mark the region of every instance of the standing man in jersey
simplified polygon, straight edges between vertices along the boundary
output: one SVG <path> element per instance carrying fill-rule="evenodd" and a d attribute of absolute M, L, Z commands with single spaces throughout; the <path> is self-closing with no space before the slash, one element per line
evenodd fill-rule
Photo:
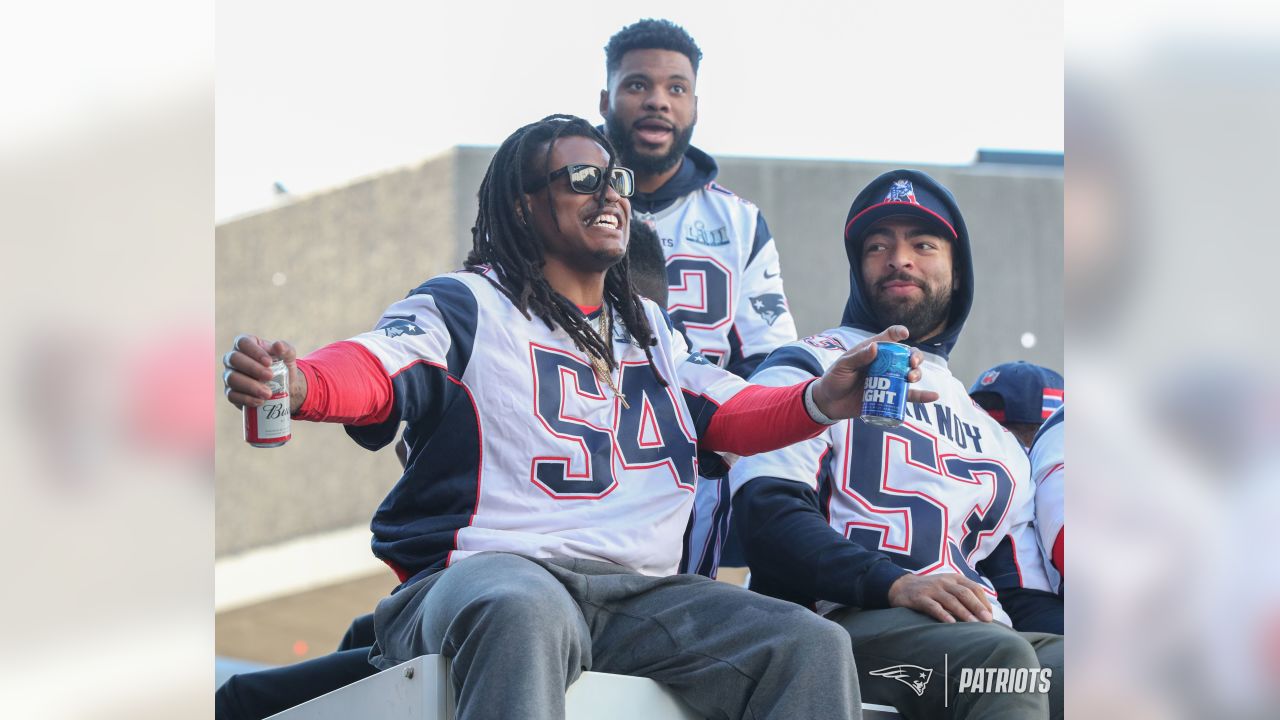
<path fill-rule="evenodd" d="M 358 444 L 377 450 L 394 440 L 403 421 L 409 452 L 404 473 L 372 519 L 373 550 L 403 581 L 375 610 L 372 664 L 384 669 L 425 653 L 449 656 L 460 720 L 500 717 L 562 719 L 565 690 L 585 669 L 649 677 L 665 684 L 698 712 L 715 718 L 857 718 L 860 704 L 847 640 L 839 629 L 799 608 L 706 578 L 675 574 L 701 453 L 749 455 L 817 435 L 832 422 L 859 414 L 859 384 L 875 351 L 865 343 L 839 359 L 823 377 L 782 389 L 755 387 L 689 351 L 658 306 L 634 293 L 626 258 L 633 176 L 617 164 L 608 140 L 579 117 L 552 116 L 517 130 L 496 152 L 482 184 L 472 247 L 463 270 L 433 278 L 386 311 L 374 330 L 297 360 L 292 345 L 241 335 L 224 358 L 227 399 L 237 406 L 258 406 L 268 394 L 270 352 L 290 365 L 291 410 L 296 420 L 342 422 Z M 908 331 L 895 325 L 878 338 L 905 338 Z M 908 380 L 919 380 L 917 352 Z M 911 391 L 922 402 L 937 395 Z"/>
<path fill-rule="evenodd" d="M 851 637 L 864 700 L 897 707 L 906 718 L 1017 718 L 1061 717 L 1062 637 L 1013 631 L 988 577 L 1044 578 L 1044 567 L 1032 525 L 1034 491 L 1027 456 L 1018 441 L 971 401 L 964 385 L 951 374 L 946 362 L 970 311 L 975 286 L 968 232 L 952 193 L 924 173 L 899 169 L 876 178 L 853 200 L 843 236 L 851 267 L 850 294 L 841 326 L 775 350 L 757 369 L 752 382 L 785 386 L 823 373 L 837 357 L 891 323 L 908 327 L 908 343 L 924 353 L 922 386 L 940 394 L 935 403 L 908 402 L 904 423 L 891 429 L 859 421 L 839 422 L 813 440 L 741 460 L 733 468 L 735 523 L 739 524 L 756 590 L 804 604 L 843 626 Z M 984 563 L 1005 538 L 1012 538 L 1017 561 L 994 567 Z M 1003 679 L 985 676 L 986 669 L 1000 669 Z"/>
<path fill-rule="evenodd" d="M 690 144 L 697 119 L 696 77 L 702 53 L 690 34 L 671 21 L 646 19 L 627 26 L 611 37 L 606 48 L 607 88 L 600 92 L 600 109 L 609 138 L 618 150 L 621 164 L 635 171 L 637 190 L 631 201 L 636 219 L 652 225 L 660 236 L 667 259 L 669 315 L 694 351 L 745 379 L 774 348 L 797 339 L 796 327 L 787 305 L 776 246 L 762 214 L 755 205 L 714 182 L 719 168 L 713 158 Z M 685 570 L 714 577 L 728 530 L 730 505 L 727 480 L 699 483 L 697 506 L 685 558 Z M 744 564 L 734 542 L 726 546 L 728 566 Z"/>

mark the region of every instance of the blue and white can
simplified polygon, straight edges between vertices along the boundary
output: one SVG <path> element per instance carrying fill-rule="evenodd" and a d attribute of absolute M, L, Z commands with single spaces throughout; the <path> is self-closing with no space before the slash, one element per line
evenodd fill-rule
<path fill-rule="evenodd" d="M 868 369 L 865 384 L 861 418 L 866 422 L 883 427 L 894 427 L 903 423 L 908 383 L 906 377 L 910 369 L 910 348 L 898 343 L 878 342 L 876 355 Z"/>

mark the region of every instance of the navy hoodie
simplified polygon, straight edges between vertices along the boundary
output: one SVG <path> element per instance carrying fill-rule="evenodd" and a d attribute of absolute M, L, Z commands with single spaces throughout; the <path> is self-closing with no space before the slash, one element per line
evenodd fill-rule
<path fill-rule="evenodd" d="M 893 180 L 906 179 L 918 190 L 922 189 L 931 193 L 949 213 L 949 218 L 958 238 L 952 241 L 952 255 L 956 278 L 947 328 L 941 334 L 920 344 L 908 339 L 905 343 L 946 359 L 956 343 L 972 306 L 974 281 L 970 240 L 961 212 L 951 192 L 925 173 L 913 170 L 899 169 L 879 176 L 855 197 L 846 218 L 845 228 L 859 213 L 883 201 L 887 187 Z M 850 292 L 840 324 L 877 334 L 887 326 L 876 318 L 860 282 L 860 258 L 861 238 L 846 238 L 844 242 L 851 269 L 850 278 Z"/>
<path fill-rule="evenodd" d="M 652 193 L 636 192 L 631 199 L 631 204 L 634 211 L 646 213 L 656 213 L 668 207 L 682 197 L 712 182 L 718 174 L 718 165 L 712 157 L 696 147 L 689 146 L 684 155 L 684 160 L 674 176 Z"/>

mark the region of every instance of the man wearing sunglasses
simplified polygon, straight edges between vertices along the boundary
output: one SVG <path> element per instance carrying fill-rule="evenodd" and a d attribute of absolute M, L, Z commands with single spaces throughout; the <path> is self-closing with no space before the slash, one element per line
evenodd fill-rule
<path fill-rule="evenodd" d="M 682 28 L 666 20 L 641 20 L 615 33 L 606 46 L 607 88 L 601 91 L 600 108 L 610 140 L 618 150 L 621 164 L 635 171 L 637 192 L 631 199 L 636 219 L 651 224 L 661 237 L 668 264 L 669 314 L 692 348 L 716 364 L 744 378 L 775 348 L 798 338 L 785 296 L 776 247 L 766 222 L 757 207 L 714 182 L 718 171 L 714 158 L 690 144 L 697 117 L 696 76 L 702 53 L 691 36 Z M 694 521 L 687 544 L 684 570 L 714 577 L 721 560 L 721 546 L 728 536 L 730 506 L 727 480 L 700 483 Z M 745 565 L 736 542 L 729 540 L 724 547 L 725 566 Z"/>
<path fill-rule="evenodd" d="M 870 342 L 856 346 L 819 378 L 782 388 L 755 387 L 689 350 L 660 307 L 636 295 L 628 270 L 631 174 L 617 169 L 608 140 L 581 118 L 554 115 L 519 129 L 498 150 L 480 187 L 480 205 L 464 270 L 433 278 L 386 311 L 374 330 L 297 359 L 291 344 L 241 334 L 224 357 L 227 400 L 238 407 L 259 406 L 267 395 L 271 355 L 289 364 L 291 412 L 298 421 L 341 422 L 356 442 L 373 450 L 390 443 L 404 422 L 409 456 L 404 473 L 372 519 L 373 550 L 403 581 L 375 610 L 372 664 L 384 669 L 425 653 L 449 656 L 459 718 L 563 718 L 565 689 L 585 670 L 637 675 L 661 681 L 699 713 L 711 717 L 857 718 L 860 702 L 847 634 L 801 607 L 698 576 L 676 573 L 700 458 L 716 453 L 751 455 L 815 436 L 837 419 L 858 415 L 861 384 L 875 349 Z M 904 340 L 908 331 L 896 325 L 870 340 Z M 908 380 L 918 380 L 920 355 L 914 354 Z M 912 390 L 910 397 L 923 403 L 937 396 Z"/>
<path fill-rule="evenodd" d="M 295 664 L 233 675 L 215 693 L 215 715 L 218 720 L 260 720 L 375 674 L 378 669 L 368 663 L 369 653 L 374 641 L 373 615 L 367 614 L 356 618 L 349 627 L 335 652 Z M 632 285 L 641 296 L 651 299 L 661 307 L 665 306 L 668 292 L 664 255 L 657 234 L 644 223 L 632 223 L 626 252 Z M 408 465 L 408 448 L 403 440 L 397 443 L 396 449 L 402 468 Z M 615 180 L 615 190 L 625 186 Z M 577 187 L 585 189 L 591 187 L 580 183 Z"/>
<path fill-rule="evenodd" d="M 631 197 L 634 192 L 635 180 L 633 172 L 628 168 L 616 166 L 607 169 L 588 164 L 570 164 L 529 185 L 528 189 L 531 191 L 545 187 L 560 177 L 566 177 L 570 187 L 575 193 L 591 195 L 598 193 L 603 178 L 608 178 L 608 183 L 615 193 L 623 197 Z"/>

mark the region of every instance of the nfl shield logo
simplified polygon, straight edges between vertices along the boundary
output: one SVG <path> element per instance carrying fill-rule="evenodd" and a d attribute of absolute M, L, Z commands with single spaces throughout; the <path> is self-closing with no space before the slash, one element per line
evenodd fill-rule
<path fill-rule="evenodd" d="M 984 386 L 992 384 L 998 377 L 999 371 L 992 370 L 983 375 L 980 380 L 980 385 Z"/>
<path fill-rule="evenodd" d="M 914 204 L 919 204 L 910 181 L 905 179 L 900 179 L 893 182 L 885 199 L 886 202 L 908 202 Z"/>

